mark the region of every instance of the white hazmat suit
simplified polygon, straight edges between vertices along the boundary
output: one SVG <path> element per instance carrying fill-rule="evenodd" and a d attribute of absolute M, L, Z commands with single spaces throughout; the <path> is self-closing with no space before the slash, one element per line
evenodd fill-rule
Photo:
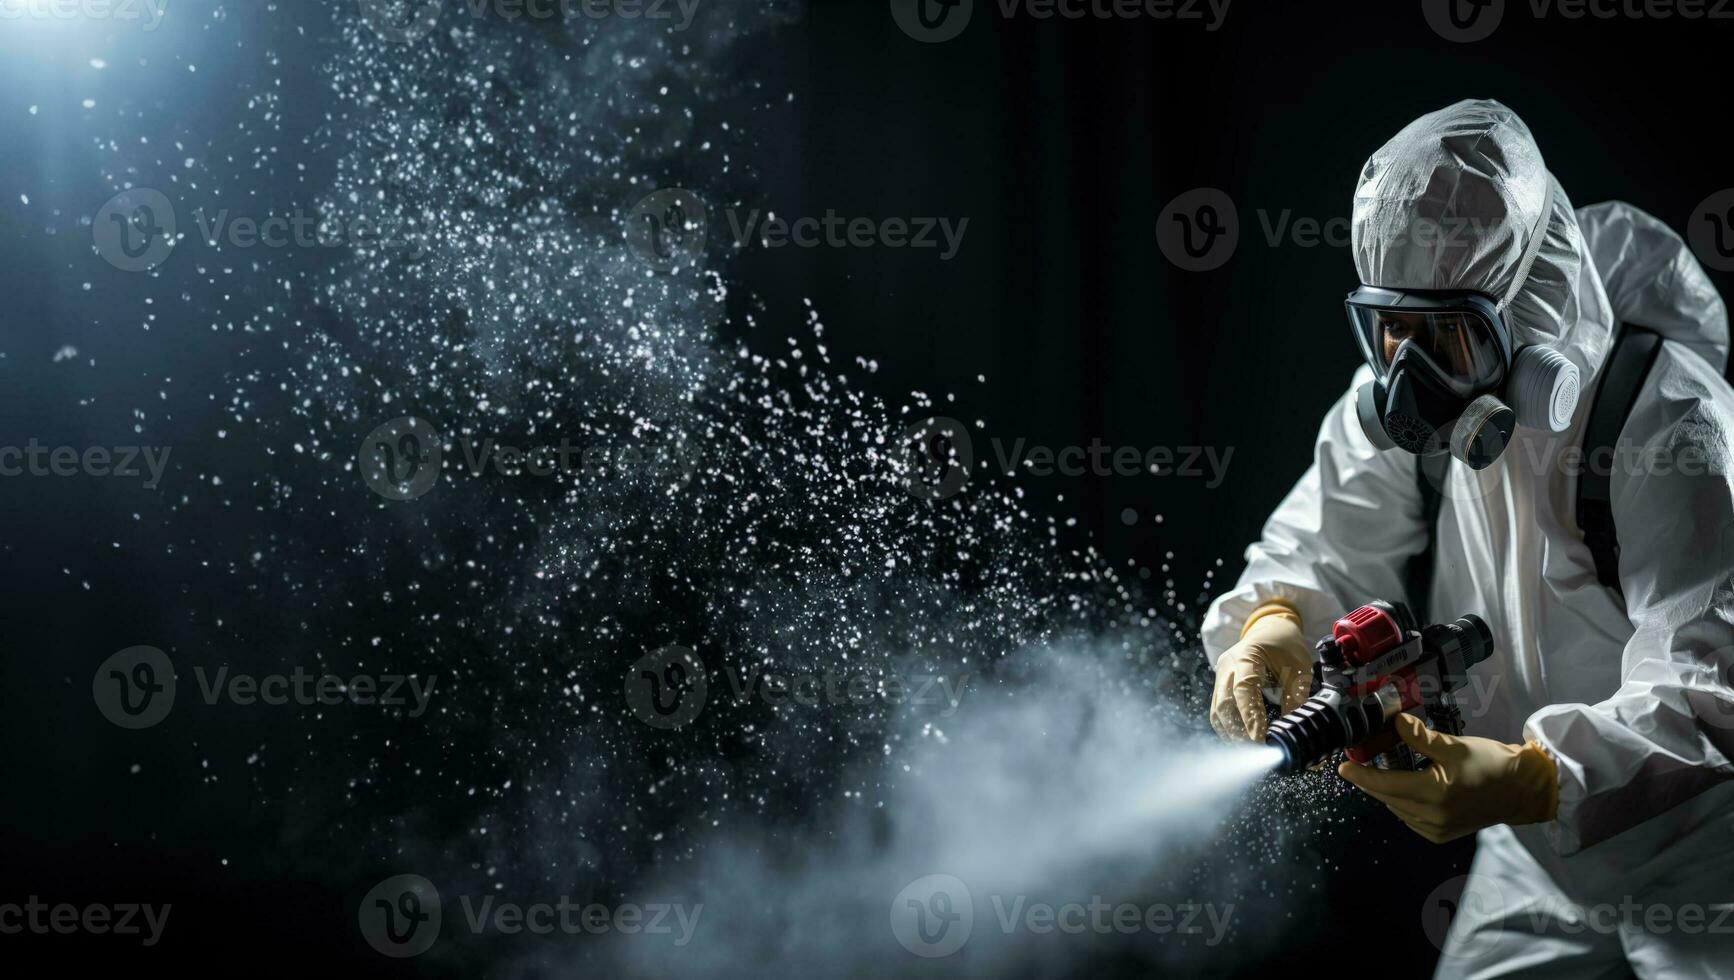
<path fill-rule="evenodd" d="M 1495 655 L 1475 668 L 1462 698 L 1467 735 L 1541 744 L 1559 767 L 1558 813 L 1552 822 L 1481 830 L 1470 878 L 1437 970 L 1443 977 L 1554 976 L 1734 977 L 1734 483 L 1734 396 L 1721 376 L 1729 345 L 1726 308 L 1680 237 L 1655 218 L 1620 201 L 1574 209 L 1556 183 L 1539 257 L 1505 316 L 1515 345 L 1549 344 L 1575 362 L 1585 383 L 1573 423 L 1561 433 L 1520 427 L 1501 458 L 1479 473 L 1453 460 L 1444 484 L 1429 605 L 1435 619 L 1478 613 L 1494 632 Z M 1499 298 L 1509 288 L 1553 180 L 1524 122 L 1496 101 L 1465 101 L 1416 120 L 1367 161 L 1352 206 L 1353 254 L 1362 284 L 1389 288 L 1475 290 Z M 1323 637 L 1341 614 L 1373 598 L 1403 598 L 1405 565 L 1427 542 L 1413 454 L 1375 449 L 1357 422 L 1353 391 L 1372 376 L 1364 366 L 1322 423 L 1313 464 L 1269 519 L 1236 586 L 1208 609 L 1202 639 L 1213 662 L 1238 641 L 1247 617 L 1269 599 L 1285 600 L 1300 613 L 1306 637 Z M 1603 362 L 1622 321 L 1659 331 L 1665 342 L 1626 422 L 1611 478 L 1623 593 L 1601 586 L 1574 516 L 1578 449 Z"/>

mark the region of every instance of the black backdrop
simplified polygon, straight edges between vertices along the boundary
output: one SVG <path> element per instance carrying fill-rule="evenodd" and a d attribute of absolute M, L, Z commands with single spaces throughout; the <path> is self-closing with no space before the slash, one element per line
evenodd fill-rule
<path fill-rule="evenodd" d="M 805 298 L 822 311 L 836 355 L 877 358 L 876 389 L 959 393 L 957 414 L 1034 444 L 1234 447 L 1226 480 L 1052 476 L 1033 507 L 1077 522 L 1114 561 L 1155 569 L 1169 560 L 1182 599 L 1194 600 L 1212 566 L 1231 579 L 1264 517 L 1306 465 L 1317 421 L 1356 364 L 1339 305 L 1356 278 L 1346 248 L 1267 244 L 1257 214 L 1344 218 L 1356 172 L 1367 155 L 1413 116 L 1464 97 L 1496 97 L 1521 113 L 1575 204 L 1622 197 L 1684 229 L 1695 205 L 1734 181 L 1725 141 L 1731 23 L 1534 16 L 1529 4 L 1511 4 L 1492 38 L 1458 45 L 1430 31 L 1418 2 L 1234 3 L 1220 31 L 1163 21 L 1001 19 L 986 2 L 957 40 L 923 45 L 900 33 L 882 2 L 815 2 L 798 23 L 762 42 L 741 70 L 795 96 L 782 130 L 760 134 L 761 204 L 782 213 L 969 218 L 959 254 L 943 262 L 931 251 L 841 248 L 746 250 L 730 271 L 790 324 Z M 8 758 L 3 843 L 8 893 L 151 899 L 199 909 L 208 927 L 165 944 L 164 960 L 244 965 L 248 973 L 388 971 L 362 945 L 307 944 L 305 935 L 348 935 L 353 926 L 329 883 L 229 873 L 271 839 L 280 819 L 210 790 L 196 743 L 159 762 L 175 776 L 143 783 L 115 777 L 127 759 L 79 692 L 97 655 L 169 630 L 188 604 L 244 621 L 251 601 L 218 567 L 200 581 L 161 580 L 149 559 L 174 541 L 145 531 L 115 548 L 136 507 L 88 484 L 44 487 L 3 483 L 7 683 L 0 686 Z M 218 336 L 79 330 L 89 258 L 67 241 L 44 241 L 28 219 L 0 223 L 7 250 L 3 422 L 18 435 L 114 442 L 129 424 L 124 411 L 90 413 L 85 402 L 144 403 L 167 377 L 217 391 L 224 373 L 255 368 L 270 355 Z M 1315 925 L 1279 961 L 1288 967 L 1355 949 L 1403 975 L 1426 972 L 1434 954 L 1413 911 L 1435 884 L 1467 865 L 1468 845 L 1431 849 L 1392 831 L 1369 809 L 1366 841 L 1342 853 Z M 1241 243 L 1227 264 L 1205 273 L 1177 269 L 1157 248 L 1157 214 L 1172 197 L 1201 185 L 1223 189 L 1240 207 Z M 286 28 L 295 10 L 231 10 L 287 48 L 290 117 L 316 119 L 318 41 Z M 4 171 L 37 182 L 68 163 L 39 145 L 8 98 Z M 190 405 L 155 429 L 195 459 L 220 459 L 226 450 L 209 442 L 215 408 Z M 44 367 L 70 339 L 112 368 L 100 390 L 70 387 Z M 243 508 L 214 517 L 208 539 L 246 529 Z M 67 947 L 37 942 L 26 948 L 66 963 Z M 152 837 L 163 812 L 175 814 L 175 833 Z M 10 191 L 2 205 L 24 218 Z"/>

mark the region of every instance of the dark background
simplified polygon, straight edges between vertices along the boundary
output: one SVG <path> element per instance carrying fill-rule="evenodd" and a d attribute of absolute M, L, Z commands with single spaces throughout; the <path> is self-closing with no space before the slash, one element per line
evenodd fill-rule
<path fill-rule="evenodd" d="M 1320 413 L 1343 389 L 1357 359 L 1342 322 L 1340 297 L 1357 283 L 1346 248 L 1266 244 L 1257 213 L 1343 218 L 1363 159 L 1413 117 L 1465 97 L 1497 98 L 1522 114 L 1575 205 L 1622 197 L 1683 230 L 1697 203 L 1734 182 L 1727 152 L 1729 22 L 1537 19 L 1516 3 L 1491 39 L 1461 45 L 1438 38 L 1411 0 L 1321 4 L 1234 3 L 1221 30 L 1163 21 L 1001 19 L 987 0 L 958 40 L 922 45 L 899 32 L 883 2 L 815 2 L 798 23 L 759 43 L 742 71 L 796 97 L 759 138 L 759 205 L 789 215 L 968 217 L 968 231 L 954 260 L 913 249 L 749 249 L 728 271 L 788 323 L 806 298 L 823 314 L 835 360 L 877 359 L 872 391 L 957 393 L 957 417 L 986 420 L 990 434 L 1046 445 L 1234 447 L 1226 482 L 1211 490 L 1199 478 L 1097 477 L 1034 479 L 1036 512 L 1074 519 L 1114 563 L 1170 572 L 1180 601 L 1193 611 L 1209 570 L 1232 582 L 1244 546 L 1307 463 Z M 237 153 L 289 153 L 322 113 L 321 32 L 352 5 L 185 4 L 199 28 L 134 41 L 149 64 L 93 80 L 74 57 L 7 43 L 0 105 L 0 278 L 8 304 L 0 326 L 0 444 L 161 442 L 177 446 L 172 472 L 223 504 L 188 519 L 183 495 L 97 481 L 0 480 L 0 559 L 5 563 L 5 652 L 0 701 L 8 774 L 0 831 L 0 899 L 173 902 L 177 909 L 160 958 L 267 974 L 392 971 L 358 941 L 308 942 L 307 936 L 353 937 L 353 895 L 331 882 L 276 875 L 261 854 L 287 846 L 282 813 L 257 808 L 247 772 L 209 772 L 202 759 L 213 742 L 267 737 L 210 720 L 153 746 L 138 776 L 139 744 L 91 710 L 88 673 L 113 650 L 223 621 L 219 636 L 244 637 L 261 604 L 292 602 L 242 574 L 258 486 L 211 483 L 248 452 L 210 437 L 225 419 L 227 378 L 278 366 L 279 345 L 226 328 L 230 311 L 276 297 L 205 295 L 220 288 L 198 267 L 176 267 L 185 307 L 141 306 L 145 285 L 99 264 L 75 221 L 107 197 L 102 177 L 124 157 L 100 144 L 129 137 L 76 110 L 78 98 L 128 99 L 158 139 L 243 124 L 233 91 L 276 89 L 285 119 L 271 140 L 236 134 Z M 1399 975 L 1425 974 L 1435 954 L 1412 910 L 1468 862 L 1469 845 L 1431 849 L 1395 832 L 1368 810 L 1366 836 L 1338 854 L 1331 881 L 1277 963 L 1290 967 L 1352 949 Z M 1241 243 L 1223 268 L 1192 273 L 1173 267 L 1156 247 L 1156 216 L 1170 198 L 1201 185 L 1224 189 L 1240 207 Z M 145 960 L 123 940 L 0 937 L 0 958 Z M 286 162 L 259 169 L 248 192 L 294 198 L 306 178 Z M 51 356 L 68 343 L 96 365 L 76 374 Z M 60 124 L 26 114 L 40 102 Z"/>

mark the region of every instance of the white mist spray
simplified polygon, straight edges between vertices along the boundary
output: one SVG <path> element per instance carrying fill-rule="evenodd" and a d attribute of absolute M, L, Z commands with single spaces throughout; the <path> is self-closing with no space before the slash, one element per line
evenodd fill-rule
<path fill-rule="evenodd" d="M 732 832 L 701 848 L 699 866 L 659 884 L 668 901 L 704 902 L 704 922 L 691 942 L 679 948 L 638 937 L 614 944 L 617 965 L 632 972 L 678 971 L 682 975 L 886 975 L 930 971 L 992 974 L 1043 959 L 1075 964 L 1105 951 L 1152 960 L 1187 950 L 1196 958 L 1225 941 L 1236 927 L 1233 896 L 1175 889 L 1193 861 L 1217 839 L 1252 784 L 1275 767 L 1280 755 L 1264 746 L 1224 744 L 1178 723 L 1177 706 L 1154 702 L 1139 682 L 1092 652 L 1045 649 L 1025 652 L 1020 679 L 973 685 L 949 719 L 909 717 L 906 732 L 887 743 L 886 754 L 901 761 L 860 774 L 862 789 L 813 831 Z M 898 916 L 912 900 L 915 915 L 927 901 L 969 935 L 952 951 L 907 936 Z M 1167 946 L 1160 956 L 1143 954 L 1154 942 Z M 932 887 L 946 894 L 908 892 Z"/>

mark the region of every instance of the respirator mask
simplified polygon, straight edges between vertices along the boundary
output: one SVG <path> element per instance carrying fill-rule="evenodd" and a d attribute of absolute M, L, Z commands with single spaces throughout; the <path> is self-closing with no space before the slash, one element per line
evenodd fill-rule
<path fill-rule="evenodd" d="M 1490 466 L 1503 452 L 1517 425 L 1561 433 L 1571 424 L 1579 393 L 1579 371 L 1571 361 L 1552 347 L 1533 345 L 1515 349 L 1504 314 L 1525 283 L 1546 232 L 1554 199 L 1551 178 L 1547 198 L 1506 296 L 1498 300 L 1474 291 L 1404 290 L 1364 286 L 1348 295 L 1346 305 L 1356 341 L 1376 377 L 1356 391 L 1357 417 L 1374 446 L 1428 456 L 1447 452 L 1476 470 Z"/>

